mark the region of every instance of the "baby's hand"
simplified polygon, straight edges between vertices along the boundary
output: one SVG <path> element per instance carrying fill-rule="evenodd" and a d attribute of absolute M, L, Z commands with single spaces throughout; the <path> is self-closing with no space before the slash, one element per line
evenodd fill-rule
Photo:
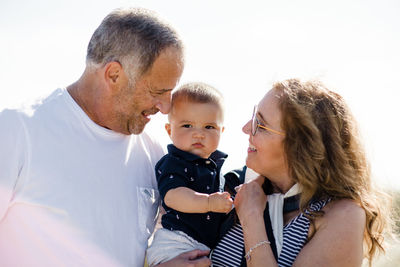
<path fill-rule="evenodd" d="M 233 202 L 229 193 L 227 192 L 217 192 L 209 195 L 208 202 L 208 210 L 214 212 L 224 213 L 228 213 L 232 208 L 232 206 Z"/>

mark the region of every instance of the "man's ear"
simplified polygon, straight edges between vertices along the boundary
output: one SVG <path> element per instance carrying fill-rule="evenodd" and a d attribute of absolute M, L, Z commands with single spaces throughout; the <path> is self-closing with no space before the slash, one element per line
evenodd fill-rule
<path fill-rule="evenodd" d="M 165 126 L 165 128 L 169 136 L 171 137 L 171 125 L 168 123 L 166 123 Z"/>
<path fill-rule="evenodd" d="M 106 64 L 105 69 L 105 79 L 107 83 L 111 85 L 115 85 L 120 82 L 123 76 L 124 71 L 123 73 L 122 65 L 118 62 L 113 61 Z"/>

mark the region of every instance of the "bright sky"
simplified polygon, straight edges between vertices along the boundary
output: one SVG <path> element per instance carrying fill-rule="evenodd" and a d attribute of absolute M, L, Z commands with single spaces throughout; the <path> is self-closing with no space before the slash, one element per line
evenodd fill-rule
<path fill-rule="evenodd" d="M 399 139 L 400 91 L 400 2 L 396 0 L 340 0 L 332 1 L 310 0 L 262 0 L 258 1 L 212 0 L 187 1 L 171 0 L 112 1 L 96 0 L 45 0 L 27 1 L 1 0 L 0 5 L 0 109 L 17 106 L 30 100 L 47 94 L 59 87 L 67 86 L 79 78 L 84 68 L 87 43 L 96 27 L 112 9 L 123 6 L 140 6 L 155 10 L 178 30 L 186 46 L 186 67 L 180 82 L 199 81 L 208 83 L 219 89 L 225 96 L 227 109 L 224 133 L 219 148 L 229 154 L 225 170 L 243 166 L 249 138 L 241 132 L 241 128 L 251 116 L 253 105 L 259 101 L 274 81 L 292 77 L 309 78 L 319 78 L 336 91 L 344 96 L 359 122 L 372 166 L 376 181 L 387 188 L 400 189 L 400 174 L 395 166 L 399 163 L 400 144 Z M 163 130 L 166 117 L 157 114 L 147 128 L 158 135 L 163 144 L 169 142 L 167 135 Z"/>

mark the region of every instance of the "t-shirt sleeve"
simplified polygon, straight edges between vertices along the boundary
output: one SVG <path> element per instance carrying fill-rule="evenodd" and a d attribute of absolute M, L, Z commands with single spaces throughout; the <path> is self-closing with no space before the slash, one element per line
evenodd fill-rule
<path fill-rule="evenodd" d="M 186 176 L 187 168 L 178 159 L 171 157 L 167 155 L 162 158 L 158 163 L 155 168 L 158 187 L 162 200 L 168 191 L 175 188 L 182 187 L 187 187 L 188 181 L 187 174 Z"/>
<path fill-rule="evenodd" d="M 19 114 L 15 111 L 11 110 L 5 110 L 0 113 L 0 221 L 4 216 L 8 208 L 14 194 L 15 188 L 25 162 L 25 155 L 24 150 L 27 146 L 26 137 L 26 131 Z"/>

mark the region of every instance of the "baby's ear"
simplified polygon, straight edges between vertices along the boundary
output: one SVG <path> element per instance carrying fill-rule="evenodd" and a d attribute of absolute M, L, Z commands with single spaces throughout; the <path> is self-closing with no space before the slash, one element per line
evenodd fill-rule
<path fill-rule="evenodd" d="M 221 132 L 224 132 L 225 128 L 226 127 L 222 127 L 221 130 Z"/>
<path fill-rule="evenodd" d="M 165 128 L 169 136 L 171 136 L 171 125 L 168 123 L 166 123 L 165 126 Z"/>

